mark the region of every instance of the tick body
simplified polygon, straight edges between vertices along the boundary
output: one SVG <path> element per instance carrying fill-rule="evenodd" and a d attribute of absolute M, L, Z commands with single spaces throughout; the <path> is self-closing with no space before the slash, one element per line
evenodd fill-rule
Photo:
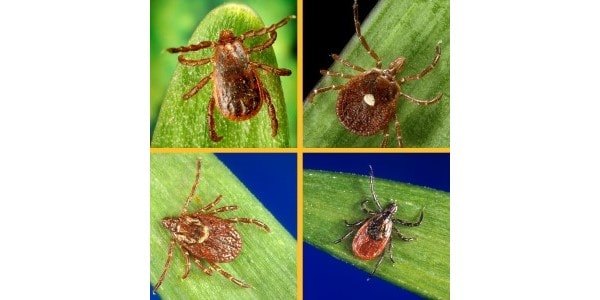
<path fill-rule="evenodd" d="M 279 76 L 287 76 L 291 75 L 291 70 L 271 66 L 252 61 L 248 54 L 265 50 L 273 44 L 277 37 L 276 29 L 283 26 L 296 17 L 292 15 L 285 18 L 279 22 L 268 27 L 249 31 L 237 36 L 230 30 L 222 30 L 217 41 L 204 41 L 187 46 L 166 49 L 171 53 L 182 53 L 196 51 L 207 48 L 214 48 L 212 57 L 200 59 L 188 59 L 182 54 L 178 56 L 179 63 L 188 66 L 197 66 L 213 63 L 213 71 L 202 79 L 183 96 L 183 100 L 188 100 L 197 93 L 212 79 L 213 83 L 213 93 L 208 102 L 208 108 L 207 121 L 211 140 L 217 142 L 224 138 L 216 133 L 214 114 L 216 106 L 225 119 L 236 121 L 243 121 L 254 117 L 261 109 L 263 102 L 267 105 L 271 124 L 271 133 L 274 138 L 277 134 L 278 128 L 277 115 L 269 93 L 263 85 L 258 73 L 258 69 Z M 264 43 L 251 47 L 244 46 L 244 41 L 249 38 L 265 35 L 269 33 L 269 39 Z"/>
<path fill-rule="evenodd" d="M 373 275 L 381 263 L 385 254 L 386 248 L 389 253 L 390 260 L 394 263 L 392 249 L 393 233 L 396 233 L 401 240 L 406 241 L 411 241 L 415 238 L 403 236 L 400 232 L 394 225 L 394 223 L 406 226 L 412 227 L 420 225 L 423 219 L 423 212 L 422 210 L 418 220 L 413 223 L 393 218 L 398 209 L 397 204 L 393 203 L 384 208 L 380 205 L 374 190 L 374 180 L 372 167 L 370 170 L 370 187 L 372 196 L 377 208 L 376 212 L 366 207 L 369 200 L 366 200 L 361 203 L 361 209 L 370 217 L 351 223 L 345 221 L 346 226 L 353 228 L 341 238 L 333 242 L 338 243 L 355 233 L 352 243 L 352 248 L 354 255 L 363 260 L 371 260 L 379 257 L 375 267 L 371 274 Z"/>
<path fill-rule="evenodd" d="M 170 244 L 164 269 L 154 288 L 154 293 L 160 287 L 170 266 L 174 244 L 179 246 L 185 258 L 186 266 L 182 279 L 186 278 L 189 274 L 192 260 L 206 275 L 212 275 L 212 271 L 215 270 L 228 279 L 239 286 L 247 288 L 251 286 L 233 276 L 219 267 L 216 263 L 225 263 L 233 261 L 240 253 L 242 249 L 242 238 L 232 224 L 237 222 L 257 225 L 268 233 L 270 231 L 269 227 L 260 221 L 248 218 L 220 218 L 215 214 L 238 209 L 235 205 L 213 208 L 223 197 L 219 195 L 214 201 L 194 212 L 188 212 L 187 208 L 194 195 L 200 176 L 201 161 L 198 160 L 197 165 L 196 178 L 190 194 L 187 199 L 180 215 L 176 217 L 167 217 L 162 220 L 162 225 L 170 231 L 171 235 Z"/>
<path fill-rule="evenodd" d="M 394 122 L 398 147 L 403 147 L 402 133 L 397 116 L 397 99 L 401 96 L 418 105 L 429 105 L 438 102 L 442 96 L 441 92 L 429 100 L 420 100 L 401 92 L 401 85 L 409 81 L 420 79 L 432 70 L 438 62 L 441 55 L 440 43 L 437 44 L 434 58 L 431 64 L 417 74 L 396 79 L 404 66 L 405 58 L 400 56 L 390 63 L 389 68 L 382 68 L 382 61 L 375 51 L 371 49 L 361 32 L 358 17 L 358 7 L 357 0 L 355 0 L 353 7 L 355 30 L 362 45 L 369 54 L 376 62 L 376 67 L 368 69 L 355 65 L 336 54 L 332 54 L 332 58 L 347 67 L 360 73 L 355 75 L 324 70 L 320 71 L 322 75 L 350 79 L 347 83 L 340 85 L 334 85 L 315 89 L 307 96 L 310 102 L 314 101 L 314 97 L 321 93 L 333 90 L 339 90 L 336 107 L 336 114 L 340 122 L 348 131 L 361 136 L 368 136 L 383 132 L 383 137 L 380 147 L 387 147 L 388 134 L 389 128 L 393 119 Z"/>

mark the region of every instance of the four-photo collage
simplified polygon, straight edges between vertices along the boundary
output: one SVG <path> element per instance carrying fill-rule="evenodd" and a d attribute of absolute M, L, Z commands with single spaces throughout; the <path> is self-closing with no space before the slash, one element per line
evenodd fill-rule
<path fill-rule="evenodd" d="M 150 13 L 150 265 L 150 299 L 362 299 L 384 297 L 395 299 L 450 299 L 450 0 L 409 1 L 405 0 L 272 0 L 151 0 Z"/>

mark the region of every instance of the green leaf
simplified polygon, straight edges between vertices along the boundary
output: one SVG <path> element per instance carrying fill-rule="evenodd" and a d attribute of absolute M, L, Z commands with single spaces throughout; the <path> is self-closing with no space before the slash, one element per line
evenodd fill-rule
<path fill-rule="evenodd" d="M 207 120 L 209 100 L 213 92 L 212 80 L 194 96 L 186 101 L 181 98 L 187 92 L 203 78 L 211 73 L 214 65 L 210 64 L 193 67 L 186 66 L 179 64 L 175 71 L 165 96 L 151 142 L 151 146 L 160 148 L 177 147 L 217 147 L 224 148 L 257 147 L 270 148 L 287 147 L 289 142 L 288 122 L 280 77 L 259 70 L 259 76 L 265 88 L 269 92 L 274 105 L 279 123 L 278 135 L 271 137 L 271 123 L 265 103 L 259 113 L 249 120 L 238 122 L 224 119 L 217 108 L 214 113 L 217 133 L 225 138 L 219 142 L 214 142 L 210 139 Z M 207 40 L 214 41 L 218 40 L 220 32 L 225 29 L 231 29 L 237 35 L 266 26 L 257 14 L 247 6 L 238 4 L 227 4 L 218 7 L 211 11 L 199 24 L 188 43 L 192 44 Z M 253 61 L 276 67 L 277 63 L 272 47 L 265 50 L 253 53 L 250 56 Z M 184 54 L 190 59 L 199 59 L 209 57 L 213 54 L 213 48 L 210 48 Z M 248 47 L 263 43 L 267 40 L 268 36 L 264 36 L 249 38 L 243 43 Z M 172 59 L 177 60 L 177 55 L 172 55 Z M 290 65 L 284 67 L 294 70 Z"/>
<path fill-rule="evenodd" d="M 362 33 L 373 50 L 380 56 L 385 68 L 396 58 L 402 56 L 406 58 L 404 69 L 397 78 L 418 73 L 430 64 L 435 54 L 436 44 L 441 41 L 442 56 L 436 67 L 423 78 L 402 85 L 402 92 L 419 99 L 430 99 L 439 93 L 443 93 L 442 100 L 435 104 L 427 106 L 416 105 L 400 97 L 398 101 L 397 114 L 401 127 L 405 147 L 449 148 L 450 142 L 450 113 L 450 84 L 449 4 L 449 0 L 413 1 L 381 0 L 362 24 Z M 382 133 L 371 136 L 358 136 L 345 129 L 336 116 L 336 107 L 337 91 L 329 91 L 316 96 L 313 103 L 306 102 L 304 106 L 304 147 L 379 147 L 382 140 Z M 355 64 L 366 69 L 375 67 L 375 60 L 368 54 L 354 35 L 340 56 Z M 344 85 L 347 79 L 324 76 L 316 88 L 334 85 Z M 329 70 L 355 75 L 357 72 L 336 62 Z M 395 146 L 395 132 L 392 120 L 388 145 Z M 344 9 L 344 13 L 351 14 L 352 9 Z"/>
<path fill-rule="evenodd" d="M 241 254 L 232 262 L 219 264 L 220 267 L 237 278 L 251 285 L 253 288 L 241 288 L 214 271 L 212 276 L 207 276 L 192 262 L 190 275 L 184 280 L 180 279 L 185 269 L 185 260 L 178 246 L 174 247 L 171 265 L 158 293 L 163 299 L 294 299 L 297 293 L 296 241 L 284 228 L 222 163 L 213 154 L 166 154 L 152 153 L 151 158 L 151 203 L 150 220 L 151 282 L 155 284 L 162 272 L 165 264 L 171 235 L 161 224 L 161 218 L 179 215 L 194 182 L 196 171 L 196 159 L 201 157 L 202 161 L 200 180 L 196 192 L 200 199 L 191 201 L 188 211 L 194 211 L 213 201 L 218 195 L 224 195 L 218 206 L 236 205 L 240 208 L 234 211 L 221 213 L 220 217 L 249 217 L 262 221 L 270 227 L 271 232 L 267 233 L 255 225 L 240 223 L 234 225 L 242 237 L 243 245 Z"/>
<path fill-rule="evenodd" d="M 394 238 L 393 245 L 395 264 L 391 263 L 386 255 L 375 275 L 404 288 L 429 298 L 449 299 L 449 194 L 431 189 L 375 178 L 375 187 L 378 198 L 383 207 L 395 200 L 399 207 L 396 217 L 408 221 L 416 220 L 422 208 L 424 208 L 424 219 L 419 227 L 408 227 L 398 226 L 401 233 L 409 237 L 416 237 L 416 241 L 406 242 Z M 363 219 L 367 216 L 360 208 L 360 204 L 363 200 L 372 199 L 369 187 L 369 177 L 350 174 L 305 170 L 303 187 L 304 201 L 304 240 L 318 248 L 369 273 L 374 269 L 376 260 L 367 261 L 361 260 L 354 256 L 351 248 L 352 238 L 350 237 L 338 244 L 332 243 L 348 232 L 348 228 L 344 224 L 344 220 L 351 222 Z"/>

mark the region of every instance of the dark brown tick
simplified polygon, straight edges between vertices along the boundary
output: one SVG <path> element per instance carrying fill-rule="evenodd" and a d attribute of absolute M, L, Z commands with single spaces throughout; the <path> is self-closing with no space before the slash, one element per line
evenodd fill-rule
<path fill-rule="evenodd" d="M 242 248 L 242 240 L 239 234 L 231 224 L 240 222 L 257 225 L 267 232 L 271 231 L 267 225 L 257 220 L 248 218 L 229 218 L 225 219 L 214 216 L 218 213 L 235 210 L 239 207 L 233 205 L 212 209 L 221 199 L 221 195 L 204 207 L 192 213 L 188 213 L 187 208 L 194 195 L 200 176 L 201 161 L 198 159 L 195 182 L 179 216 L 175 217 L 167 217 L 162 220 L 162 225 L 172 233 L 166 261 L 163 271 L 154 288 L 154 293 L 160 287 L 170 266 L 174 244 L 178 244 L 185 258 L 186 266 L 182 279 L 186 278 L 189 274 L 192 260 L 208 275 L 212 275 L 212 270 L 215 270 L 234 283 L 247 289 L 251 286 L 233 276 L 219 267 L 216 263 L 224 263 L 233 261 L 240 253 Z M 204 266 L 203 261 L 208 265 Z"/>
<path fill-rule="evenodd" d="M 412 223 L 392 218 L 398 209 L 397 204 L 393 203 L 384 208 L 380 205 L 374 190 L 374 179 L 372 167 L 370 166 L 370 187 L 372 196 L 377 208 L 376 212 L 369 209 L 365 206 L 370 200 L 366 200 L 361 203 L 361 209 L 370 216 L 353 223 L 345 222 L 346 226 L 353 228 L 341 238 L 333 242 L 338 244 L 356 231 L 352 244 L 352 248 L 354 255 L 363 260 L 370 260 L 380 256 L 371 275 L 373 275 L 383 260 L 385 247 L 388 246 L 389 257 L 393 264 L 394 262 L 392 254 L 393 240 L 392 229 L 402 241 L 411 241 L 415 238 L 403 236 L 400 232 L 394 225 L 394 223 L 412 227 L 420 225 L 423 220 L 423 209 L 418 220 Z"/>
<path fill-rule="evenodd" d="M 268 107 L 268 111 L 271 122 L 272 136 L 276 137 L 278 129 L 278 122 L 276 112 L 269 93 L 264 87 L 258 75 L 258 69 L 280 76 L 287 76 L 291 75 L 291 70 L 271 66 L 255 62 L 250 60 L 249 54 L 267 49 L 274 43 L 277 37 L 276 29 L 283 26 L 296 17 L 292 15 L 271 26 L 249 31 L 237 36 L 230 30 L 221 31 L 218 41 L 204 41 L 187 46 L 166 49 L 171 53 L 184 53 L 212 47 L 214 48 L 212 57 L 195 60 L 185 58 L 183 54 L 179 55 L 178 59 L 181 64 L 188 66 L 198 66 L 213 62 L 213 71 L 198 82 L 193 88 L 183 95 L 183 100 L 188 100 L 207 84 L 209 80 L 213 79 L 213 92 L 208 104 L 208 113 L 207 120 L 212 141 L 217 142 L 224 138 L 216 133 L 214 117 L 215 104 L 223 116 L 227 119 L 235 121 L 242 121 L 252 118 L 259 112 L 264 101 Z M 252 47 L 247 47 L 242 43 L 248 38 L 264 35 L 268 33 L 270 37 L 266 42 Z"/>
<path fill-rule="evenodd" d="M 419 73 L 396 80 L 396 76 L 403 69 L 405 57 L 399 57 L 392 61 L 387 69 L 382 69 L 382 62 L 379 56 L 370 47 L 361 32 L 358 17 L 358 7 L 357 0 L 355 0 L 353 6 L 355 30 L 362 45 L 376 62 L 376 67 L 368 70 L 353 64 L 336 54 L 332 54 L 333 59 L 354 70 L 361 73 L 357 75 L 353 75 L 325 70 L 319 71 L 324 75 L 349 79 L 345 85 L 333 85 L 316 89 L 309 94 L 308 99 L 311 103 L 317 94 L 332 90 L 339 90 L 336 107 L 336 114 L 343 126 L 352 133 L 363 136 L 370 136 L 382 131 L 384 135 L 380 147 L 387 147 L 388 133 L 392 118 L 395 118 L 395 128 L 398 147 L 403 147 L 402 135 L 397 115 L 397 100 L 399 96 L 403 96 L 410 101 L 418 105 L 428 105 L 438 102 L 442 96 L 441 92 L 430 100 L 420 100 L 401 92 L 400 87 L 406 82 L 420 79 L 432 70 L 436 65 L 441 55 L 440 42 L 436 47 L 436 53 L 432 63 Z"/>

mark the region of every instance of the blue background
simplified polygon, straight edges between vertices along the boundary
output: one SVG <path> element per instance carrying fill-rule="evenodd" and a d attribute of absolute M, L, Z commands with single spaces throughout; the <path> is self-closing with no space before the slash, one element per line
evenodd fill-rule
<path fill-rule="evenodd" d="M 450 155 L 446 153 L 417 154 L 408 153 L 402 154 L 304 154 L 304 169 L 314 169 L 358 174 L 366 176 L 369 174 L 369 164 L 373 167 L 375 177 L 427 187 L 448 192 L 450 187 Z M 389 283 L 374 276 L 368 281 L 369 274 L 322 251 L 304 242 L 303 252 L 304 278 L 304 299 L 378 299 L 423 299 L 417 295 Z M 401 252 L 397 250 L 397 256 L 401 256 Z M 390 263 L 387 259 L 382 263 Z"/>
<path fill-rule="evenodd" d="M 297 170 L 296 172 L 297 159 L 295 153 L 263 153 L 259 154 L 253 153 L 242 154 L 226 153 L 216 155 L 236 176 L 252 193 L 296 239 L 297 235 Z M 161 299 L 156 295 L 152 295 L 152 285 L 150 288 L 151 299 Z"/>

